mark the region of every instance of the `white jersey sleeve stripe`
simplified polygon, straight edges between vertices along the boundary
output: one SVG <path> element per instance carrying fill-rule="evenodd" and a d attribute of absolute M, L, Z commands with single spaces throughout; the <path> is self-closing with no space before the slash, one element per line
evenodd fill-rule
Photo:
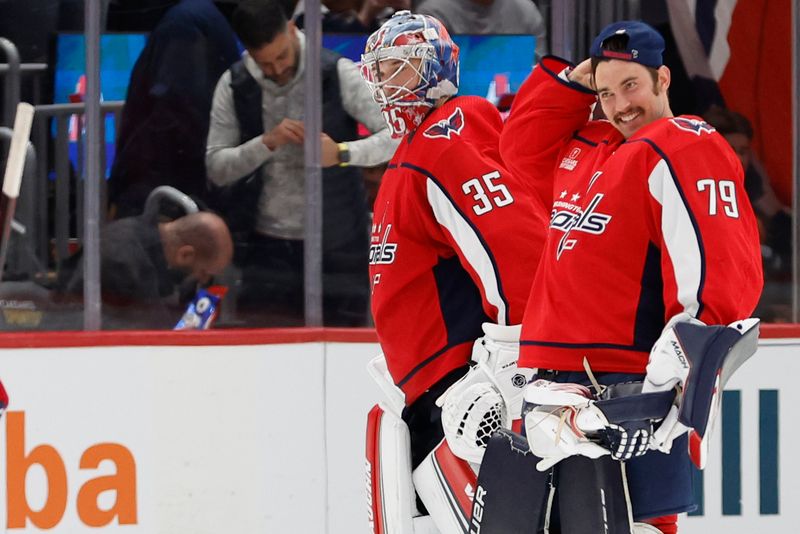
<path fill-rule="evenodd" d="M 499 278 L 492 256 L 475 229 L 436 182 L 429 177 L 427 181 L 427 193 L 428 201 L 433 210 L 437 222 L 449 231 L 463 256 L 478 276 L 487 302 L 497 309 L 497 323 L 501 325 L 507 325 L 509 321 L 506 302 L 502 294 Z"/>
<path fill-rule="evenodd" d="M 674 272 L 677 289 L 677 300 L 691 316 L 696 317 L 701 310 L 700 293 L 702 289 L 704 268 L 702 248 L 690 211 L 686 205 L 668 164 L 665 160 L 661 159 L 653 169 L 648 179 L 650 195 L 662 206 L 661 229 Z"/>

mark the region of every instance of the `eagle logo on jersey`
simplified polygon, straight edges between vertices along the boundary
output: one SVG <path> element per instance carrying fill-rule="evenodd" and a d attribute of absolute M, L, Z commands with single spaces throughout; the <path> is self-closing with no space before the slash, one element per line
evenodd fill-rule
<path fill-rule="evenodd" d="M 717 130 L 704 121 L 700 120 L 681 117 L 675 117 L 669 121 L 682 130 L 693 133 L 698 136 L 704 133 L 710 134 Z"/>
<path fill-rule="evenodd" d="M 440 138 L 451 139 L 451 134 L 460 135 L 465 123 L 464 115 L 460 107 L 457 107 L 453 113 L 446 119 L 438 121 L 437 123 L 427 128 L 423 133 L 424 136 L 431 139 Z"/>
<path fill-rule="evenodd" d="M 613 216 L 595 211 L 605 194 L 597 193 L 585 209 L 580 209 L 576 211 L 554 210 L 551 219 L 550 226 L 564 232 L 557 245 L 557 261 L 565 251 L 573 249 L 578 243 L 578 238 L 573 236 L 574 231 L 584 232 L 596 235 L 602 234 Z"/>

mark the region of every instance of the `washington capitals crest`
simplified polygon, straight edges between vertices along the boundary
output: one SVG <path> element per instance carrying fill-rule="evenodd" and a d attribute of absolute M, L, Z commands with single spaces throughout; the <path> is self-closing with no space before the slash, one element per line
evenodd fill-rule
<path fill-rule="evenodd" d="M 440 138 L 451 139 L 451 134 L 460 135 L 465 123 L 463 112 L 460 107 L 457 107 L 453 113 L 446 119 L 441 120 L 427 128 L 423 133 L 424 136 L 428 138 Z"/>
<path fill-rule="evenodd" d="M 689 132 L 693 133 L 698 136 L 704 133 L 708 134 L 716 131 L 712 126 L 705 122 L 700 120 L 681 117 L 676 117 L 671 119 L 671 122 L 680 129 Z"/>

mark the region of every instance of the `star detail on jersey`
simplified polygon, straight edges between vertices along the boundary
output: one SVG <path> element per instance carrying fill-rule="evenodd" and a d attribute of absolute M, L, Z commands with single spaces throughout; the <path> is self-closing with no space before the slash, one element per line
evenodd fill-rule
<path fill-rule="evenodd" d="M 581 195 L 577 193 L 571 196 L 571 201 L 574 202 L 575 202 L 580 199 Z"/>
<path fill-rule="evenodd" d="M 451 139 L 452 134 L 459 135 L 461 132 L 465 124 L 464 116 L 460 107 L 457 107 L 451 115 L 446 119 L 441 120 L 435 124 L 429 127 L 423 132 L 423 136 L 431 139 L 440 138 Z"/>
<path fill-rule="evenodd" d="M 568 194 L 566 190 L 564 190 L 560 193 L 559 198 L 562 199 L 566 198 L 567 194 Z"/>
<path fill-rule="evenodd" d="M 677 117 L 670 119 L 670 122 L 682 130 L 693 133 L 698 136 L 704 133 L 709 134 L 716 131 L 713 127 L 704 121 L 682 117 Z"/>

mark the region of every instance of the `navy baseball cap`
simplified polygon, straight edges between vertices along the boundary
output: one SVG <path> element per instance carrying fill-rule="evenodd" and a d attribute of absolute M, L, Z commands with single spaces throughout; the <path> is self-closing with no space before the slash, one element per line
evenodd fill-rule
<path fill-rule="evenodd" d="M 594 40 L 591 46 L 590 53 L 591 57 L 622 60 L 635 62 L 648 67 L 657 68 L 663 65 L 662 55 L 665 47 L 664 39 L 656 30 L 647 24 L 640 21 L 619 21 L 606 26 Z M 605 50 L 601 47 L 605 41 L 616 35 L 626 35 L 628 39 L 624 50 L 616 51 Z"/>

